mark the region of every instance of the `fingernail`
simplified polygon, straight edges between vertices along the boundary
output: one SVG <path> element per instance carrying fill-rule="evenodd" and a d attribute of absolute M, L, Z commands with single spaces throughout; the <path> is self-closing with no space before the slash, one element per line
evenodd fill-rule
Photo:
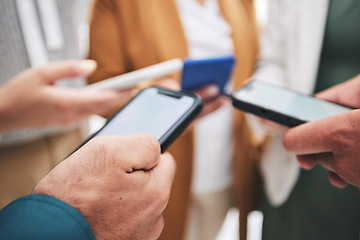
<path fill-rule="evenodd" d="M 81 72 L 85 73 L 83 74 L 88 74 L 93 72 L 97 67 L 97 62 L 93 60 L 82 60 L 78 62 L 80 63 L 79 64 L 78 66 Z"/>

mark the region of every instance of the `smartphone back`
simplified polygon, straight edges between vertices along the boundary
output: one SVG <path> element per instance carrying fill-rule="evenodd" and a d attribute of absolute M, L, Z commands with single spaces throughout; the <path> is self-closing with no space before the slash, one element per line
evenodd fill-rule
<path fill-rule="evenodd" d="M 196 59 L 186 59 L 184 62 L 184 66 L 182 74 L 182 89 L 187 91 L 197 89 L 209 84 L 217 84 L 221 92 L 224 92 L 224 89 L 231 76 L 233 67 L 236 59 L 232 56 L 226 56 L 225 57 L 202 59 L 194 60 Z"/>

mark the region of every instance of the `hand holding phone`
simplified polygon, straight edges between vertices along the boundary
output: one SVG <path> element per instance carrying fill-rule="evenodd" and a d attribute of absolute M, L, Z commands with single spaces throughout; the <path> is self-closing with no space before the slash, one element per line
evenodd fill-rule
<path fill-rule="evenodd" d="M 232 96 L 233 102 L 233 106 L 244 111 L 289 127 L 293 127 L 310 121 L 314 121 L 352 110 L 351 108 L 326 101 L 282 87 L 258 81 L 251 81 L 243 87 L 236 91 Z"/>

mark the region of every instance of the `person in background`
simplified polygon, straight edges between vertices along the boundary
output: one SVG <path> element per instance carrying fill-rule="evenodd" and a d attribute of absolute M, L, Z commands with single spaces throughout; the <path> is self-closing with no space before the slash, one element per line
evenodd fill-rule
<path fill-rule="evenodd" d="M 160 234 L 164 224 L 162 213 L 168 201 L 175 172 L 175 162 L 169 154 L 160 155 L 160 146 L 155 136 L 148 134 L 136 134 L 138 135 L 98 137 L 91 140 L 65 160 L 60 163 L 36 185 L 31 195 L 22 197 L 12 202 L 0 211 L 0 239 L 156 239 Z M 86 76 L 95 69 L 93 62 L 85 61 L 63 61 L 24 71 L 6 83 L 0 90 L 0 133 L 10 130 L 41 126 L 55 126 L 71 122 L 95 111 L 106 110 L 113 105 L 114 100 L 122 97 L 129 98 L 127 92 L 120 93 L 113 91 L 96 91 L 81 89 L 63 89 L 52 85 L 55 81 L 63 77 Z M 26 94 L 27 89 L 32 89 L 31 93 Z M 85 108 L 84 103 L 89 103 Z"/>
<path fill-rule="evenodd" d="M 97 61 L 99 66 L 96 72 L 89 79 L 89 83 L 95 82 L 173 58 L 208 58 L 234 54 L 237 61 L 231 85 L 236 90 L 244 81 L 252 75 L 257 52 L 257 27 L 255 21 L 252 0 L 168 0 L 142 1 L 138 0 L 126 1 L 106 1 L 96 0 L 93 5 L 93 10 L 90 25 L 90 45 L 89 58 Z M 242 113 L 233 110 L 229 102 L 224 103 L 217 88 L 211 86 L 200 89 L 199 94 L 216 100 L 205 104 L 205 108 L 210 109 L 212 113 L 198 120 L 193 131 L 189 131 L 177 140 L 169 150 L 177 161 L 178 169 L 168 207 L 164 213 L 165 227 L 160 239 L 207 239 L 215 239 L 229 208 L 234 205 L 240 209 L 240 229 L 241 239 L 245 239 L 246 231 L 247 215 L 254 207 L 256 198 L 254 189 L 257 182 L 257 176 L 255 170 L 256 149 L 252 141 L 252 135 Z M 179 74 L 175 78 L 179 81 Z"/>
<path fill-rule="evenodd" d="M 261 40 L 261 53 L 253 79 L 270 82 L 309 94 L 317 93 L 357 75 L 360 68 L 359 48 L 360 34 L 355 23 L 360 21 L 360 2 L 355 0 L 344 1 L 332 0 L 311 1 L 273 0 L 270 4 L 270 17 Z M 301 170 L 296 160 L 296 154 L 287 152 L 283 145 L 282 139 L 285 130 L 273 130 L 269 132 L 269 139 L 261 160 L 261 172 L 264 183 L 264 187 L 261 199 L 261 208 L 264 214 L 263 235 L 264 240 L 275 240 L 290 239 L 294 240 L 311 239 L 324 239 L 328 240 L 347 239 L 358 239 L 359 235 L 360 209 L 360 197 L 356 188 L 352 186 L 341 189 L 334 188 L 327 180 L 328 171 L 318 165 L 310 171 Z M 302 154 L 288 142 L 288 138 L 284 138 L 289 150 Z M 315 132 L 307 136 L 313 140 L 318 139 Z M 297 132 L 291 129 L 289 134 Z M 329 133 L 335 130 L 328 128 Z M 306 128 L 305 125 L 298 128 Z"/>
<path fill-rule="evenodd" d="M 76 17 L 74 17 L 76 0 L 5 0 L 0 2 L 0 73 L 0 87 L 6 84 L 8 80 L 27 68 L 41 66 L 52 61 L 67 59 L 77 59 L 79 54 L 77 35 Z M 0 134 L 0 208 L 16 198 L 30 193 L 37 182 L 57 164 L 75 149 L 84 139 L 87 133 L 84 129 L 84 122 L 73 121 L 65 126 L 50 127 L 39 124 L 36 128 L 12 129 Z M 93 98 L 74 104 L 74 112 L 89 107 L 90 111 L 86 111 L 86 115 L 102 112 L 96 106 L 88 107 L 95 103 Z M 75 78 L 56 82 L 57 85 L 64 87 L 80 87 L 84 85 L 83 76 L 63 76 Z M 31 84 L 27 84 L 29 88 L 22 91 L 23 97 L 32 97 L 35 93 Z M 100 102 L 112 101 L 114 94 L 108 96 L 103 95 L 95 98 Z M 55 93 L 61 93 L 65 99 L 69 95 L 64 91 Z M 68 105 L 59 107 L 71 108 L 73 106 L 70 102 Z M 76 120 L 86 120 L 85 114 Z M 92 67 L 88 65 L 84 64 L 83 68 Z M 26 120 L 26 116 L 17 119 Z M 104 104 L 105 108 L 111 106 Z"/>

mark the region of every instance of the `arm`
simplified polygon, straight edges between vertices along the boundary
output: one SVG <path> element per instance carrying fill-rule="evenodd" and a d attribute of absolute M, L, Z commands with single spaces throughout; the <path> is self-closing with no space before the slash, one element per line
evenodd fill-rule
<path fill-rule="evenodd" d="M 62 162 L 37 184 L 33 193 L 42 195 L 32 195 L 14 201 L 0 212 L 0 222 L 5 224 L 0 224 L 0 239 L 8 239 L 4 236 L 15 236 L 19 239 L 69 239 L 94 239 L 91 231 L 86 223 L 87 220 L 97 240 L 98 239 L 155 239 L 159 237 L 164 225 L 162 213 L 168 202 L 171 186 L 175 172 L 175 162 L 169 154 L 160 155 L 160 146 L 156 138 L 149 134 L 137 134 L 126 136 L 113 136 L 94 138 L 67 159 Z"/>
<path fill-rule="evenodd" d="M 332 184 L 338 187 L 345 187 L 347 182 L 359 188 L 360 188 L 360 152 L 359 148 L 360 138 L 360 110 L 354 110 L 346 113 L 317 121 L 304 124 L 292 129 L 288 130 L 283 139 L 284 146 L 288 151 L 296 153 L 299 162 L 302 167 L 306 169 L 311 169 L 317 162 L 329 170 L 329 179 Z M 317 95 L 320 98 L 356 108 L 360 108 L 360 75 L 351 80 L 333 87 Z"/>
<path fill-rule="evenodd" d="M 79 211 L 62 201 L 52 197 L 44 195 L 30 195 L 17 199 L 0 211 L 0 239 L 55 239 L 53 240 L 67 239 L 71 240 L 76 239 L 96 239 L 88 223 Z"/>
<path fill-rule="evenodd" d="M 120 99 L 128 99 L 130 95 L 129 91 L 125 92 L 119 92 L 110 90 L 102 91 L 97 91 L 82 89 L 58 87 L 54 86 L 55 81 L 64 78 L 79 76 L 88 76 L 96 69 L 96 62 L 88 60 L 83 61 L 77 60 L 71 60 L 53 63 L 37 68 L 27 70 L 16 76 L 0 88 L 0 131 L 6 131 L 18 128 L 24 128 L 44 126 L 66 125 L 83 119 L 93 114 L 101 114 L 115 107 L 117 103 Z"/>

